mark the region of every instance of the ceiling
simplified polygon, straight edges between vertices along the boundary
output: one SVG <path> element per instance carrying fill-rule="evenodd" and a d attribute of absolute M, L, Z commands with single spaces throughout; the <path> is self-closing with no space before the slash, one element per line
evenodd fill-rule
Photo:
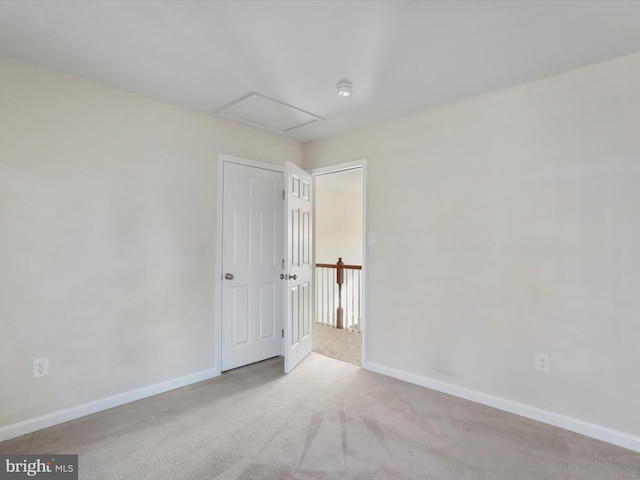
<path fill-rule="evenodd" d="M 287 131 L 284 135 L 302 142 L 316 139 L 640 51 L 640 1 L 523 1 L 266 1 L 55 1 L 0 1 L 0 53 L 12 57 L 201 112 L 214 115 L 228 105 L 254 92 L 294 106 L 323 119 Z M 344 77 L 352 80 L 354 94 L 346 99 L 336 95 L 335 84 Z"/>

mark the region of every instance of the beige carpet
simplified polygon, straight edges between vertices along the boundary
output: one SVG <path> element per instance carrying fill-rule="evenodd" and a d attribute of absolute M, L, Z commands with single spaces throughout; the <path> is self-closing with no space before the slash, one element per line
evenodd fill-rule
<path fill-rule="evenodd" d="M 338 329 L 328 326 L 314 324 L 314 343 L 315 341 L 314 351 L 322 355 L 357 365 L 361 365 L 361 334 Z"/>
<path fill-rule="evenodd" d="M 81 480 L 255 479 L 374 480 L 442 479 L 505 480 L 637 480 L 640 476 L 640 454 L 516 416 L 379 375 L 345 363 L 313 353 L 291 373 L 284 376 L 281 357 L 225 373 L 221 377 L 106 411 L 0 444 L 1 453 L 78 453 Z"/>

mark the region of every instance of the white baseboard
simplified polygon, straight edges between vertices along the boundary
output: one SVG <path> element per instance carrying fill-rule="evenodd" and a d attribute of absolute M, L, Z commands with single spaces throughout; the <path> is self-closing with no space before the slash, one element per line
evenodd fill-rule
<path fill-rule="evenodd" d="M 165 392 L 219 376 L 221 371 L 215 369 L 208 369 L 178 378 L 115 395 L 80 405 L 48 414 L 12 424 L 0 428 L 0 442 L 82 417 Z"/>
<path fill-rule="evenodd" d="M 437 391 L 485 405 L 571 431 L 599 440 L 635 451 L 640 453 L 640 437 L 618 431 L 605 427 L 510 400 L 476 391 L 419 375 L 406 372 L 367 361 L 365 369 Z"/>

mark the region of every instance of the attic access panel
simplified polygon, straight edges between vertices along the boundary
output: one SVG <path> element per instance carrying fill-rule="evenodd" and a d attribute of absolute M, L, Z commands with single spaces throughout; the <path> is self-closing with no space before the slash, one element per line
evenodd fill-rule
<path fill-rule="evenodd" d="M 304 110 L 257 93 L 251 93 L 217 111 L 218 115 L 228 119 L 276 132 L 281 134 L 285 134 L 297 128 L 317 122 L 326 120 L 325 119 Z"/>

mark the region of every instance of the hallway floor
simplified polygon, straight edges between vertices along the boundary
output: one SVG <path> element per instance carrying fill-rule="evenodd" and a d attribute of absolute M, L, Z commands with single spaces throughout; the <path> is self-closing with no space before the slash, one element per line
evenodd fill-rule
<path fill-rule="evenodd" d="M 314 352 L 328 357 L 347 362 L 360 366 L 361 364 L 361 334 L 353 332 L 341 330 L 328 326 L 318 324 L 314 324 L 314 335 L 315 341 Z"/>

